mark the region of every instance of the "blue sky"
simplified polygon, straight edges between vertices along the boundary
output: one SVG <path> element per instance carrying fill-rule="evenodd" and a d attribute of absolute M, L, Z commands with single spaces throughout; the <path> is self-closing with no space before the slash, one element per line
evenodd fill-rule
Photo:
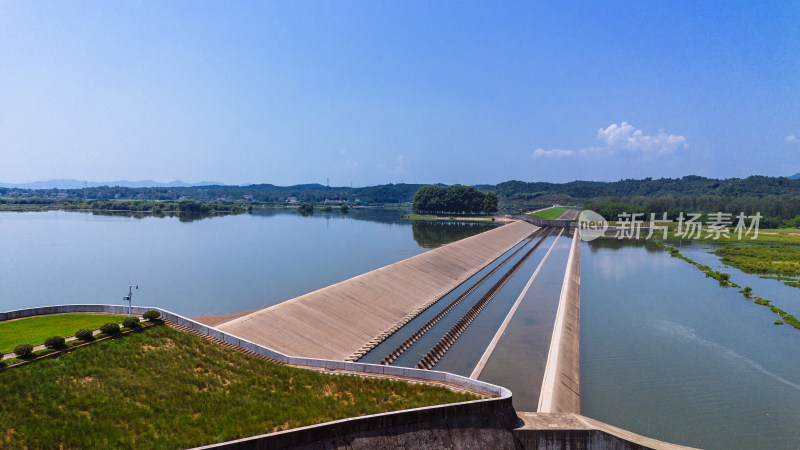
<path fill-rule="evenodd" d="M 642 177 L 788 175 L 800 172 L 800 2 L 413 2 L 199 1 L 38 2 L 0 1 L 0 182 L 22 182 L 59 178 L 95 180 L 140 179 L 288 184 L 315 182 L 357 186 L 396 182 L 479 184 L 516 179 L 530 181 L 612 180 Z"/>

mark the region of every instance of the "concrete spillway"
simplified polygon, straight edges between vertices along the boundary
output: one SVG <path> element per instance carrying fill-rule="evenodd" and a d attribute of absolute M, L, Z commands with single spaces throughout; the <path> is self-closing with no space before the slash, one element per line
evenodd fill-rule
<path fill-rule="evenodd" d="M 438 248 L 247 315 L 218 326 L 222 330 L 290 355 L 340 360 L 351 358 L 398 328 L 533 232 L 539 228 L 525 221 L 518 221 Z"/>

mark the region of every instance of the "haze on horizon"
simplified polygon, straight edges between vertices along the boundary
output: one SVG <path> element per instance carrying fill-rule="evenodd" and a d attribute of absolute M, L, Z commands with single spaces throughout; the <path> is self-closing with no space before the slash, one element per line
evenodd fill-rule
<path fill-rule="evenodd" d="M 496 183 L 512 179 L 561 182 L 694 175 L 724 178 L 754 175 L 788 176 L 800 171 L 800 3 L 711 2 L 707 3 L 581 2 L 577 4 L 414 2 L 85 2 L 38 3 L 0 0 L 0 182 L 20 183 L 50 179 L 196 181 L 213 180 L 228 184 L 269 183 L 279 185 L 329 182 L 333 186 L 361 186 L 388 183 Z"/>

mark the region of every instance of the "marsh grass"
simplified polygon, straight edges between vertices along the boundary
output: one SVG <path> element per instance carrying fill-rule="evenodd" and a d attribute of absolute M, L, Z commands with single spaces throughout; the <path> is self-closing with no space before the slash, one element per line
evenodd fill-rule
<path fill-rule="evenodd" d="M 729 286 L 740 288 L 741 286 L 729 280 L 730 274 L 723 272 L 715 271 L 709 267 L 698 263 L 685 256 L 676 248 L 669 246 L 658 240 L 655 240 L 656 245 L 670 253 L 671 256 L 681 259 L 693 265 L 706 274 L 706 276 L 713 278 L 719 281 L 720 285 Z M 796 317 L 777 307 L 771 304 L 770 300 L 752 295 L 752 290 L 749 286 L 739 291 L 745 298 L 753 300 L 755 304 L 763 306 L 769 307 L 772 312 L 780 316 L 783 321 L 796 329 L 800 329 L 800 322 Z"/>
<path fill-rule="evenodd" d="M 723 263 L 738 268 L 746 273 L 759 274 L 800 275 L 800 246 L 777 244 L 760 244 L 740 245 L 726 245 L 715 250 L 714 254 L 721 257 Z"/>
<path fill-rule="evenodd" d="M 36 346 L 44 343 L 45 339 L 51 336 L 56 335 L 68 337 L 73 336 L 80 328 L 97 329 L 103 324 L 112 320 L 122 320 L 125 316 L 111 315 L 77 314 L 57 314 L 32 317 L 4 322 L 0 322 L 0 352 L 7 353 L 11 352 L 16 345 L 26 343 Z"/>
<path fill-rule="evenodd" d="M 102 341 L 58 356 L 0 372 L 0 413 L 5 431 L 0 437 L 0 448 L 185 448 L 349 417 L 423 406 L 472 400 L 477 397 L 434 386 L 352 376 L 336 375 L 278 365 L 237 353 L 200 338 L 163 326 L 154 326 L 118 339 Z"/>

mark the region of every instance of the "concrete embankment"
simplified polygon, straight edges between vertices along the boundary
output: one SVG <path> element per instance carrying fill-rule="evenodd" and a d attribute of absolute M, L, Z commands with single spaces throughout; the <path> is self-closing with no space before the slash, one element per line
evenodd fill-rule
<path fill-rule="evenodd" d="M 537 449 L 638 449 L 675 450 L 691 448 L 653 439 L 576 414 L 568 413 L 538 413 L 522 412 L 517 414 L 524 423 L 513 431 L 522 449 Z"/>
<path fill-rule="evenodd" d="M 398 262 L 222 324 L 218 328 L 254 342 L 291 355 L 342 360 L 361 354 L 410 320 L 492 261 L 499 257 L 538 228 L 524 221 L 517 221 Z"/>
<path fill-rule="evenodd" d="M 553 332 L 539 400 L 538 412 L 549 413 L 581 413 L 580 380 L 580 260 L 581 242 L 578 230 L 575 230 L 562 288 Z"/>

